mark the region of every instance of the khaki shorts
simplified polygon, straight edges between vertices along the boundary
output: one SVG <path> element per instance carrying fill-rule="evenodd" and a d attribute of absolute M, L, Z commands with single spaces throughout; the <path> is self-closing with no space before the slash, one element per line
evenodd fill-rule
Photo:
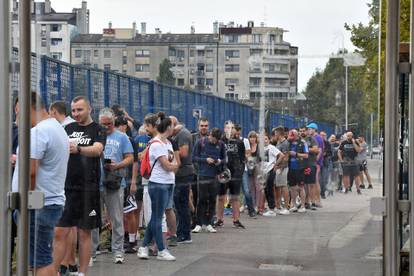
<path fill-rule="evenodd" d="M 274 183 L 276 187 L 283 187 L 288 185 L 288 168 L 284 168 L 283 170 L 278 169 L 276 172 L 276 175 Z"/>

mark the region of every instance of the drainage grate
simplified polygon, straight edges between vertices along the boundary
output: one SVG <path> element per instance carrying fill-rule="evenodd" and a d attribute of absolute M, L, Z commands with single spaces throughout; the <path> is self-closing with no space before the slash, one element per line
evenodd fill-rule
<path fill-rule="evenodd" d="M 303 267 L 299 265 L 295 265 L 279 264 L 260 264 L 258 268 L 261 270 L 281 271 L 284 272 L 299 272 L 303 270 Z"/>

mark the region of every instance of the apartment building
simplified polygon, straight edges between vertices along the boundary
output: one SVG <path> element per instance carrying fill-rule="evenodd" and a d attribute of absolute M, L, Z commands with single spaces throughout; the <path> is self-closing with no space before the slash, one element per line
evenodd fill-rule
<path fill-rule="evenodd" d="M 193 26 L 189 34 L 179 34 L 163 33 L 157 28 L 154 33 L 146 34 L 146 23 L 141 23 L 141 31 L 137 32 L 137 27 L 134 22 L 131 28 L 113 28 L 111 23 L 104 29 L 102 34 L 80 34 L 72 39 L 71 50 L 71 63 L 127 74 L 149 80 L 155 80 L 159 74 L 159 65 L 165 58 L 171 62 L 176 86 L 197 90 L 235 100 L 256 100 L 260 95 L 261 89 L 265 89 L 266 97 L 273 99 L 284 99 L 296 97 L 297 91 L 297 58 L 298 48 L 283 40 L 284 30 L 276 27 L 254 27 L 254 22 L 249 22 L 247 27 L 238 26 L 233 23 L 226 25 L 213 22 L 213 33 L 203 34 L 195 33 Z M 252 57 L 261 57 L 264 53 L 269 57 L 257 67 L 252 61 Z"/>
<path fill-rule="evenodd" d="M 44 55 L 70 63 L 70 42 L 72 38 L 79 34 L 89 34 L 89 11 L 87 8 L 87 2 L 83 1 L 80 8 L 75 8 L 70 12 L 65 13 L 57 12 L 52 8 L 50 0 L 46 0 L 43 2 L 36 2 L 31 0 L 31 11 L 32 15 L 31 30 L 31 44 L 32 52 L 40 55 Z M 19 34 L 18 13 L 19 1 L 13 0 L 11 36 L 13 47 L 19 48 Z"/>

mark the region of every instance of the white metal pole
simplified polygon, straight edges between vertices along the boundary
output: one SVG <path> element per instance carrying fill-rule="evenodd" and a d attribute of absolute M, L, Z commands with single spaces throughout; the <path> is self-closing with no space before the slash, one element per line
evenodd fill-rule
<path fill-rule="evenodd" d="M 377 133 L 377 141 L 378 145 L 380 144 L 381 128 L 381 110 L 380 112 L 381 104 L 381 68 L 382 46 L 381 42 L 382 32 L 381 33 L 382 25 L 382 0 L 379 0 L 379 11 L 378 36 L 378 70 L 377 91 L 377 128 L 378 126 Z"/>
<path fill-rule="evenodd" d="M 345 69 L 345 130 L 348 131 L 348 67 L 346 64 Z"/>
<path fill-rule="evenodd" d="M 414 168 L 414 105 L 414 71 L 413 73 L 414 56 L 414 0 L 411 0 L 411 20 L 410 25 L 411 29 L 410 38 L 411 42 L 410 55 L 410 61 L 412 68 L 410 76 L 409 103 L 409 171 L 409 199 L 411 202 L 410 215 L 409 219 L 410 223 L 410 276 L 414 276 Z"/>

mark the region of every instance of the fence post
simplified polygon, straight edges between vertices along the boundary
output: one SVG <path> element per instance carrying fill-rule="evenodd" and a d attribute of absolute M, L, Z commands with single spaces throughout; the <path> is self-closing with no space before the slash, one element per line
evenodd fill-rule
<path fill-rule="evenodd" d="M 61 82 L 61 64 L 59 63 L 57 63 L 56 74 L 56 78 L 57 84 L 56 82 L 57 88 L 57 99 L 60 100 L 62 99 Z"/>
<path fill-rule="evenodd" d="M 110 72 L 106 71 L 104 73 L 104 101 L 105 107 L 109 107 L 110 103 L 109 102 L 109 73 Z"/>
<path fill-rule="evenodd" d="M 43 100 L 46 106 L 48 106 L 48 101 L 47 80 L 47 76 L 48 72 L 47 67 L 47 60 L 46 56 L 42 56 L 41 59 L 41 80 L 40 78 L 41 86 L 40 84 L 41 89 L 40 93 Z"/>
<path fill-rule="evenodd" d="M 155 86 L 155 82 L 154 81 L 150 81 L 148 97 L 148 103 L 149 111 L 150 113 L 154 113 L 155 108 L 154 107 Z"/>
<path fill-rule="evenodd" d="M 91 71 L 89 68 L 86 73 L 87 73 L 86 78 L 87 76 L 87 93 L 89 101 L 92 103 L 94 102 L 92 96 L 92 90 L 91 75 Z"/>
<path fill-rule="evenodd" d="M 121 76 L 117 75 L 117 96 L 118 104 L 121 105 L 121 92 L 120 77 Z"/>
<path fill-rule="evenodd" d="M 128 95 L 129 99 L 128 104 L 128 113 L 133 116 L 135 117 L 136 115 L 133 111 L 133 99 L 132 84 L 132 80 L 129 76 L 128 81 Z"/>
<path fill-rule="evenodd" d="M 70 76 L 69 93 L 69 100 L 72 101 L 74 97 L 74 68 L 72 65 L 70 68 Z"/>

